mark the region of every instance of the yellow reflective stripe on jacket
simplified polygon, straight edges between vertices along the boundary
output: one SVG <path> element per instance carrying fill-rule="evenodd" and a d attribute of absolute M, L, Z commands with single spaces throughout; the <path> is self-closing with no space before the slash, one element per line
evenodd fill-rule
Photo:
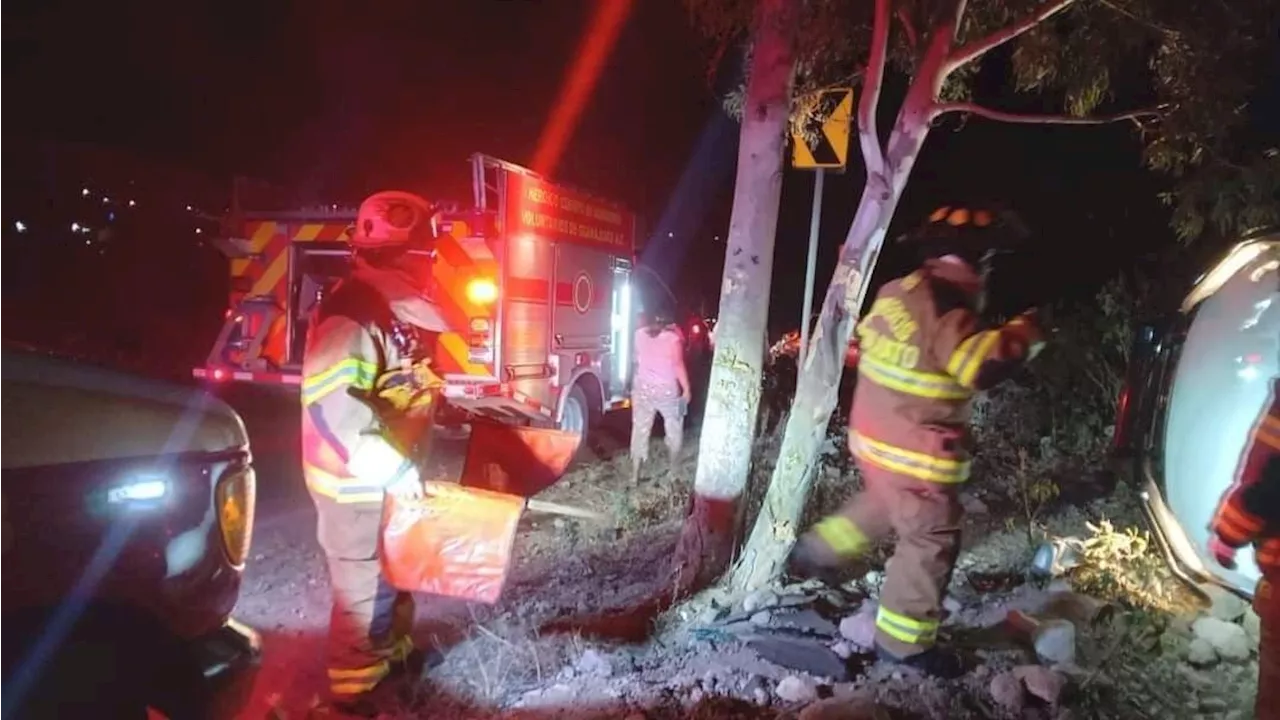
<path fill-rule="evenodd" d="M 355 695 L 370 691 L 390 673 L 390 663 L 386 660 L 381 660 L 374 664 L 363 668 L 351 669 L 329 669 L 328 674 L 331 692 L 336 695 Z"/>
<path fill-rule="evenodd" d="M 340 387 L 348 385 L 359 390 L 367 390 L 373 387 L 378 368 L 376 363 L 358 358 L 346 358 L 322 371 L 304 378 L 302 384 L 303 405 L 309 405 L 319 400 Z"/>
<path fill-rule="evenodd" d="M 943 374 L 912 370 L 900 367 L 869 356 L 859 358 L 858 374 L 874 383 L 891 390 L 918 397 L 948 400 L 965 400 L 972 396 L 972 391 L 958 384 L 953 377 Z"/>
<path fill-rule="evenodd" d="M 957 483 L 964 482 L 970 474 L 971 462 L 967 460 L 962 461 L 950 458 L 935 457 L 924 453 L 895 446 L 854 433 L 852 437 L 855 455 L 867 461 L 896 473 L 931 482 L 944 483 Z"/>
<path fill-rule="evenodd" d="M 849 557 L 858 555 L 869 546 L 870 542 L 866 535 L 850 520 L 842 516 L 837 515 L 827 517 L 816 524 L 813 528 L 814 533 L 837 555 Z"/>
<path fill-rule="evenodd" d="M 1000 331 L 995 329 L 978 332 L 961 342 L 952 353 L 948 361 L 946 369 L 961 385 L 967 388 L 973 388 L 978 372 L 988 356 L 1000 338 Z"/>
<path fill-rule="evenodd" d="M 876 628 L 893 638 L 904 643 L 919 646 L 931 646 L 936 639 L 939 623 L 931 620 L 917 620 L 892 611 L 882 605 L 877 609 Z"/>
<path fill-rule="evenodd" d="M 379 486 L 361 483 L 354 477 L 345 478 L 331 473 L 311 464 L 304 464 L 304 477 L 309 488 L 342 504 L 350 503 L 379 502 L 384 501 L 384 489 Z"/>

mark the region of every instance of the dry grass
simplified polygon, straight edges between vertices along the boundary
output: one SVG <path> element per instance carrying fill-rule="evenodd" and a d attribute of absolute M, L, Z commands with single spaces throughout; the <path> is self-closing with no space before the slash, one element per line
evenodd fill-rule
<path fill-rule="evenodd" d="M 581 654 L 584 646 L 577 635 L 540 636 L 535 623 L 518 613 L 508 613 L 482 623 L 479 617 L 471 624 L 466 639 L 451 648 L 443 664 L 431 672 L 433 680 L 456 697 L 485 706 L 499 706 L 507 703 L 512 696 L 544 684 L 557 675 L 567 662 Z"/>

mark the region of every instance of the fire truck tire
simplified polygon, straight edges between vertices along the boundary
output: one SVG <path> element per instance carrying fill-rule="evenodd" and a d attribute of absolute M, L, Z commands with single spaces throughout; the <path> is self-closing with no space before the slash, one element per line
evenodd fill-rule
<path fill-rule="evenodd" d="M 591 428 L 591 412 L 586 393 L 579 384 L 575 384 L 566 398 L 559 422 L 559 430 L 577 433 L 585 439 L 589 436 Z"/>

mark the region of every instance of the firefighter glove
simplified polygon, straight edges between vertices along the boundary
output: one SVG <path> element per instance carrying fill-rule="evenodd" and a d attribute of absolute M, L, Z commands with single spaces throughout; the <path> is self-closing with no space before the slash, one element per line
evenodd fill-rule
<path fill-rule="evenodd" d="M 1237 550 L 1230 546 L 1215 533 L 1211 535 L 1208 544 L 1208 549 L 1218 563 L 1223 567 L 1229 570 L 1236 569 L 1236 562 L 1235 557 Z"/>

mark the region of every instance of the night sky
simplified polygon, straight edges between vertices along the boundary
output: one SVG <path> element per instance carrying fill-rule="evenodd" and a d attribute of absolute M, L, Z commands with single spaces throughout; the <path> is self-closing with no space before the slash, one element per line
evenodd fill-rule
<path fill-rule="evenodd" d="M 478 150 L 520 163 L 528 163 L 594 5 L 591 0 L 503 1 L 252 2 L 243 0 L 105 3 L 49 1 L 6 2 L 4 13 L 5 138 L 10 149 L 34 142 L 93 142 L 224 180 L 239 172 L 286 185 L 311 201 L 355 203 L 367 192 L 388 187 L 416 190 L 430 197 L 470 198 L 466 156 Z M 708 77 L 707 50 L 677 0 L 638 1 L 556 173 L 556 177 L 635 207 L 656 239 L 644 261 L 662 268 L 690 305 L 716 299 L 723 246 L 712 239 L 727 230 L 737 126 L 722 116 Z M 974 120 L 962 132 L 940 127 L 929 140 L 897 219 L 904 228 L 941 203 L 997 201 L 1020 210 L 1037 233 L 1036 244 L 1005 280 L 1010 303 L 1029 304 L 1098 282 L 1144 249 L 1171 241 L 1165 216 L 1153 197 L 1161 183 L 1139 167 L 1137 143 L 1128 127 L 1086 128 L 1010 127 Z M 812 177 L 786 173 L 770 323 L 776 333 L 798 321 Z M 819 276 L 825 282 L 862 184 L 856 164 L 844 176 L 828 177 Z M 1002 99 L 998 80 L 981 89 L 995 105 L 1020 110 L 1017 100 Z M 884 265 L 888 273 L 904 260 L 889 252 Z"/>

